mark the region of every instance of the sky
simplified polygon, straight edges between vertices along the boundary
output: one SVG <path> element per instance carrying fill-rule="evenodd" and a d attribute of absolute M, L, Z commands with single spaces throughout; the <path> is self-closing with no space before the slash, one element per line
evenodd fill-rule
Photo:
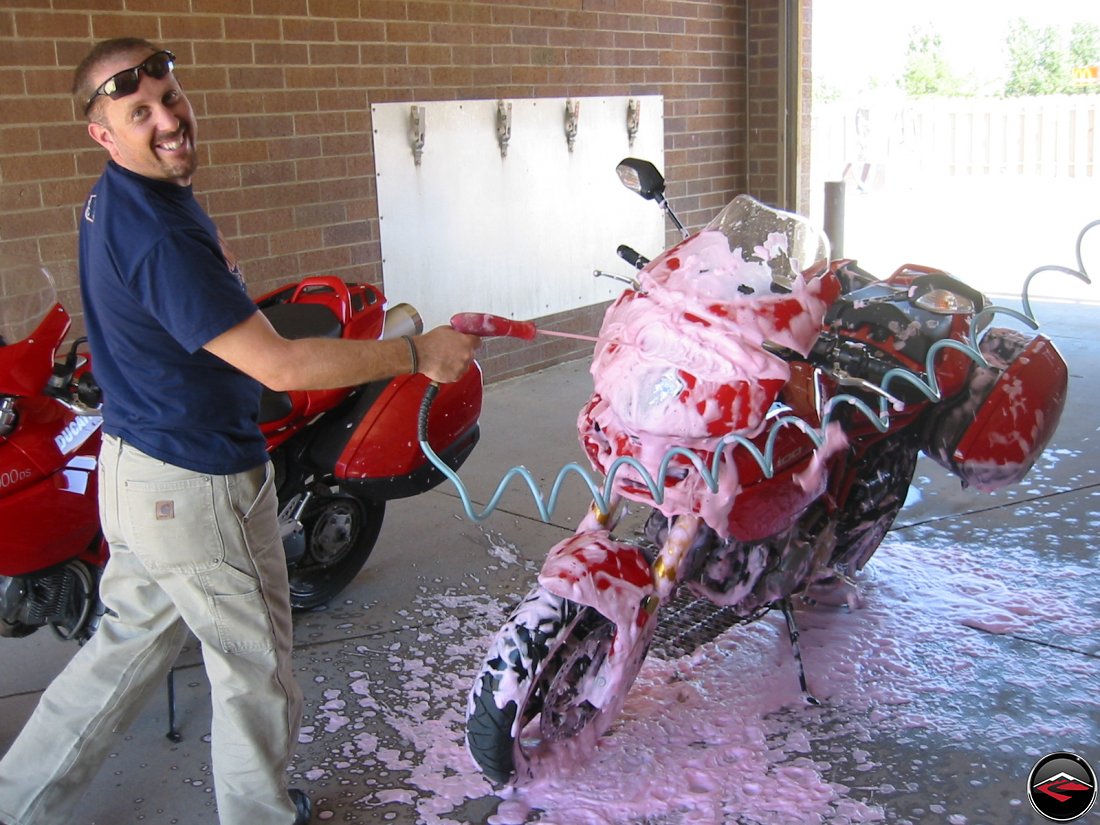
<path fill-rule="evenodd" d="M 988 81 L 998 77 L 1003 69 L 1003 48 L 1010 23 L 1020 17 L 1033 26 L 1053 25 L 1067 30 L 1075 22 L 1090 22 L 1100 26 L 1100 2 L 1092 0 L 923 0 L 919 3 L 904 3 L 897 0 L 813 0 L 813 56 L 815 76 L 825 80 L 835 90 L 856 92 L 866 87 L 868 75 L 892 79 L 900 74 L 910 33 L 913 27 L 932 28 L 940 35 L 949 64 L 959 74 L 973 74 Z"/>

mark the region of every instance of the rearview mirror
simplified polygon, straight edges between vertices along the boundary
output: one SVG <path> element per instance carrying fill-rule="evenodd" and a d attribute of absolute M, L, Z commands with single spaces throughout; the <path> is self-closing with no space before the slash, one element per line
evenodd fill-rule
<path fill-rule="evenodd" d="M 619 163 L 616 168 L 617 173 L 623 185 L 645 198 L 662 202 L 665 185 L 665 181 L 662 175 L 651 162 L 635 158 L 626 158 Z"/>

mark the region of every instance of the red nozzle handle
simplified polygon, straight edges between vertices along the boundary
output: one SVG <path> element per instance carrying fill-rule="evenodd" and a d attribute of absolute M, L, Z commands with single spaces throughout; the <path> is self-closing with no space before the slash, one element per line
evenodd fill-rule
<path fill-rule="evenodd" d="M 533 323 L 525 321 L 518 321 L 491 314 L 481 313 L 456 313 L 450 320 L 450 326 L 460 332 L 485 337 L 507 336 L 531 341 L 535 336 L 537 331 Z"/>

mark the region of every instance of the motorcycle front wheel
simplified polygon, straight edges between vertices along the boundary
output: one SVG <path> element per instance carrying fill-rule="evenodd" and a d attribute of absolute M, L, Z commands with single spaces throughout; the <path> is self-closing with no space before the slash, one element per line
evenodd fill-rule
<path fill-rule="evenodd" d="M 564 754 L 571 758 L 581 758 L 617 717 L 626 693 L 641 666 L 651 633 L 638 639 L 625 673 L 611 674 L 605 666 L 615 637 L 615 625 L 595 610 L 556 596 L 536 586 L 513 612 L 498 633 L 474 681 L 467 708 L 467 748 L 487 778 L 501 784 L 532 777 L 534 764 Z M 588 700 L 592 686 L 614 678 L 619 688 L 598 707 Z"/>
<path fill-rule="evenodd" d="M 339 494 L 314 498 L 301 520 L 305 529 L 306 553 L 288 570 L 292 608 L 300 610 L 314 609 L 327 603 L 348 585 L 360 571 L 373 550 L 380 532 L 385 512 L 385 502 L 369 500 Z"/>

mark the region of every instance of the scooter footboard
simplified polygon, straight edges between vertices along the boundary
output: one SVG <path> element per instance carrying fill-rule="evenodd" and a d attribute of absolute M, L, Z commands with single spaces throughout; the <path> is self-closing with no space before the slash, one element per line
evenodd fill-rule
<path fill-rule="evenodd" d="M 621 631 L 644 626 L 652 614 L 651 605 L 655 590 L 650 564 L 637 547 L 614 538 L 605 530 L 577 533 L 551 548 L 539 576 L 539 584 L 550 593 L 596 610 L 616 625 Z"/>

